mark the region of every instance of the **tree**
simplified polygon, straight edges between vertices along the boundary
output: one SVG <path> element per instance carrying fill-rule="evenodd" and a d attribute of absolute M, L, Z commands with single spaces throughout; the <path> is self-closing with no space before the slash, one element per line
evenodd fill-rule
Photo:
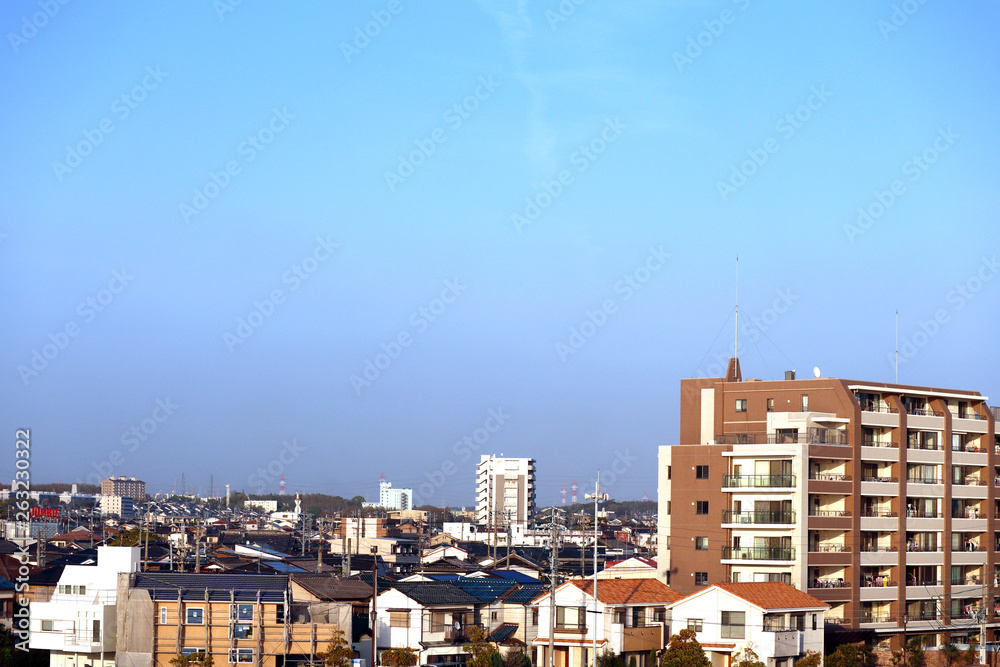
<path fill-rule="evenodd" d="M 466 667 L 491 667 L 491 660 L 493 655 L 498 653 L 497 648 L 487 640 L 487 634 L 481 627 L 474 626 L 469 629 L 468 635 L 471 643 L 467 645 L 463 646 L 463 651 L 472 655 L 466 662 Z"/>
<path fill-rule="evenodd" d="M 809 650 L 804 657 L 795 662 L 794 667 L 820 667 L 822 661 L 822 657 L 820 653 L 815 651 Z"/>
<path fill-rule="evenodd" d="M 667 647 L 664 652 L 661 667 L 712 667 L 710 662 L 699 642 L 695 639 L 696 633 L 692 630 L 684 628 L 677 634 L 671 636 Z"/>
<path fill-rule="evenodd" d="M 909 640 L 902 651 L 893 651 L 891 660 L 893 665 L 912 667 L 923 667 L 926 662 L 925 652 L 918 637 Z"/>
<path fill-rule="evenodd" d="M 754 651 L 752 642 L 748 642 L 742 654 L 738 652 L 733 655 L 731 663 L 732 667 L 767 667 L 765 663 L 759 659 L 758 654 Z"/>
<path fill-rule="evenodd" d="M 523 648 L 520 647 L 509 651 L 504 655 L 503 660 L 504 667 L 531 667 L 531 663 L 530 658 Z"/>
<path fill-rule="evenodd" d="M 651 648 L 647 661 L 647 667 L 656 667 L 657 663 L 656 650 Z"/>
<path fill-rule="evenodd" d="M 634 654 L 629 657 L 628 666 L 629 667 L 637 667 L 637 664 L 636 657 Z"/>
<path fill-rule="evenodd" d="M 844 644 L 837 647 L 836 651 L 826 657 L 825 663 L 826 667 L 877 667 L 878 660 L 871 646 L 863 644 L 859 645 L 853 644 Z"/>
<path fill-rule="evenodd" d="M 597 663 L 598 667 L 625 667 L 625 662 L 623 658 L 609 650 L 605 649 L 597 656 Z"/>
<path fill-rule="evenodd" d="M 414 649 L 410 648 L 394 648 L 383 651 L 380 655 L 380 659 L 383 665 L 387 667 L 414 667 L 418 661 L 418 656 Z"/>
<path fill-rule="evenodd" d="M 955 667 L 963 665 L 968 665 L 974 662 L 976 658 L 975 650 L 971 648 L 964 651 L 954 644 L 949 642 L 943 644 L 939 647 L 941 653 L 945 659 L 945 663 L 947 667 Z"/>
<path fill-rule="evenodd" d="M 180 654 L 168 662 L 177 667 L 212 667 L 214 663 L 213 657 L 203 652 L 198 652 L 186 655 Z"/>
<path fill-rule="evenodd" d="M 337 630 L 334 638 L 330 642 L 326 651 L 315 654 L 323 663 L 327 667 L 350 667 L 354 656 L 352 648 L 344 638 L 344 631 Z"/>

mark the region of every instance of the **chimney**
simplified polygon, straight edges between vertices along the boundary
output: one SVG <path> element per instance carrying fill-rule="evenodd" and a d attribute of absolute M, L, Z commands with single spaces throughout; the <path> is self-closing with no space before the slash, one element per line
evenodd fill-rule
<path fill-rule="evenodd" d="M 788 381 L 792 381 L 796 379 L 796 374 L 795 370 L 786 370 L 785 373 L 785 380 Z"/>

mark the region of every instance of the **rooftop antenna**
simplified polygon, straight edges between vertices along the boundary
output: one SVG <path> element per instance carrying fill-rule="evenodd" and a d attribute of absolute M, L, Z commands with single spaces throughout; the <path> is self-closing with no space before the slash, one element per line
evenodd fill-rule
<path fill-rule="evenodd" d="M 898 307 L 895 312 L 895 383 L 898 384 L 898 320 Z"/>
<path fill-rule="evenodd" d="M 739 265 L 738 254 L 736 257 L 736 298 L 734 336 L 734 351 L 733 356 L 738 358 L 738 325 L 739 321 L 738 308 L 738 292 L 739 270 Z"/>

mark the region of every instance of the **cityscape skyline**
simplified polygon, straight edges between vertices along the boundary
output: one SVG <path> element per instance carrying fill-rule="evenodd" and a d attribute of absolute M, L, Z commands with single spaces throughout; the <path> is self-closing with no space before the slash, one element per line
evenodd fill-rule
<path fill-rule="evenodd" d="M 563 485 L 590 493 L 600 467 L 604 491 L 619 500 L 655 497 L 657 447 L 678 442 L 681 379 L 724 375 L 729 357 L 739 356 L 745 378 L 780 379 L 785 371 L 888 382 L 898 383 L 996 393 L 1000 229 L 997 225 L 1000 135 L 996 130 L 999 6 L 981 1 L 954 6 L 887 1 L 857 6 L 778 6 L 746 0 L 646 0 L 626 6 L 487 0 L 444 7 L 375 0 L 361 4 L 293 8 L 226 2 L 198 6 L 14 3 L 0 9 L 7 44 L 0 71 L 11 101 L 1 112 L 0 291 L 7 323 L 0 331 L 0 432 L 32 429 L 32 480 L 74 482 L 127 474 L 165 491 L 181 478 L 203 487 L 277 491 L 281 474 L 289 492 L 373 496 L 380 472 L 424 505 L 473 506 L 480 455 L 535 458 L 538 506 L 559 505 Z M 14 453 L 0 457 L 0 479 L 13 477 Z"/>

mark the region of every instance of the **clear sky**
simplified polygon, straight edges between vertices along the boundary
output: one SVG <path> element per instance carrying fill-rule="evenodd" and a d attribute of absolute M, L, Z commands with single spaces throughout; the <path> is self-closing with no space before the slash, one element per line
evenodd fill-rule
<path fill-rule="evenodd" d="M 315 2 L 97 3 L 19 0 L 2 5 L 0 200 L 0 425 L 10 446 L 0 457 L 0 477 L 12 478 L 15 428 L 32 429 L 32 480 L 70 482 L 122 474 L 146 480 L 152 490 L 170 490 L 183 473 L 189 486 L 275 491 L 282 472 L 289 490 L 376 498 L 378 475 L 418 491 L 418 501 L 470 506 L 474 497 L 474 462 L 481 452 L 537 458 L 539 504 L 557 503 L 562 485 L 590 486 L 598 468 L 617 471 L 605 490 L 618 499 L 655 497 L 656 446 L 677 442 L 680 378 L 718 374 L 733 348 L 737 254 L 743 375 L 778 380 L 786 369 L 853 379 L 893 381 L 894 316 L 899 309 L 900 382 L 998 393 L 1000 134 L 997 123 L 1000 9 L 992 2 L 809 3 L 733 1 Z"/>

